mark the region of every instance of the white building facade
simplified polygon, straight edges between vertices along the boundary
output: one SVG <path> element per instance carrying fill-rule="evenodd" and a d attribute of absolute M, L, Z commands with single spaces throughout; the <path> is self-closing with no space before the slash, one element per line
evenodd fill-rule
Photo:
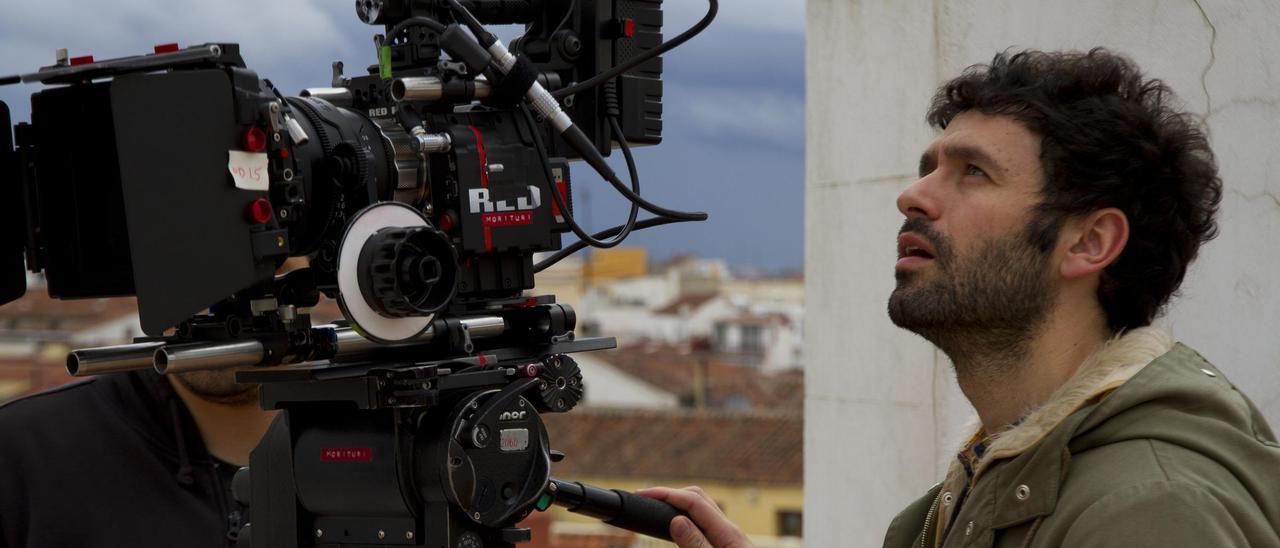
<path fill-rule="evenodd" d="M 1086 0 L 1051 2 L 943 0 L 919 1 L 807 0 L 806 325 L 805 541 L 812 546 L 879 546 L 892 515 L 938 480 L 971 410 L 955 386 L 949 362 L 924 341 L 891 325 L 884 308 L 893 284 L 894 238 L 902 220 L 893 200 L 915 177 L 917 157 L 933 136 L 922 117 L 937 84 L 1007 48 L 1086 49 L 1101 45 L 1129 55 L 1151 76 L 1164 79 L 1192 111 L 1206 117 L 1225 189 L 1219 221 L 1222 235 L 1205 247 L 1162 323 L 1224 370 L 1259 406 L 1273 426 L 1280 424 L 1280 262 L 1280 43 L 1280 4 L 1270 0 Z"/>

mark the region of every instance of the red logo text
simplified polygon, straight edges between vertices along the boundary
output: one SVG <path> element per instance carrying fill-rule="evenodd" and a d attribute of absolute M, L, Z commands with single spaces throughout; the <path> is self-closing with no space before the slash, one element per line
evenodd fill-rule
<path fill-rule="evenodd" d="M 373 452 L 372 448 L 366 447 L 352 447 L 348 448 L 322 448 L 321 453 L 321 460 L 328 462 L 370 462 L 373 458 Z"/>
<path fill-rule="evenodd" d="M 484 227 L 498 227 L 533 224 L 533 212 L 511 212 L 509 213 L 488 213 L 482 215 L 482 223 Z"/>

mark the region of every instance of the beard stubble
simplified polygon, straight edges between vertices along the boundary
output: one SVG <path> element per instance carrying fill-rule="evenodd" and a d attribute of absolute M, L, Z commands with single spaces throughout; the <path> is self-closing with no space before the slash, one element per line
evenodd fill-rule
<path fill-rule="evenodd" d="M 256 405 L 258 398 L 258 385 L 237 383 L 234 379 L 234 371 L 217 370 L 197 371 L 174 374 L 175 380 L 180 383 L 195 395 L 203 400 L 214 403 L 237 406 L 244 405 Z"/>
<path fill-rule="evenodd" d="M 900 232 L 915 232 L 934 245 L 933 275 L 918 271 L 896 271 L 897 286 L 889 298 L 888 309 L 891 320 L 898 326 L 916 333 L 937 346 L 959 367 L 963 363 L 970 367 L 1006 371 L 1024 356 L 1037 329 L 1046 317 L 1055 296 L 1048 270 L 1049 252 L 1035 243 L 1033 224 L 1013 234 L 984 242 L 975 250 L 964 255 L 957 254 L 949 239 L 933 229 L 925 218 L 907 220 Z"/>

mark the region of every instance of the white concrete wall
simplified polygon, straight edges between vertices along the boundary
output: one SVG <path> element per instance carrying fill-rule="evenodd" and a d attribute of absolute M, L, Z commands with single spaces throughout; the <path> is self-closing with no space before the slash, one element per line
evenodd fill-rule
<path fill-rule="evenodd" d="M 1273 425 L 1280 425 L 1280 222 L 1280 32 L 1280 4 L 1271 0 L 1166 0 L 979 1 L 809 0 L 807 8 L 806 339 L 806 543 L 813 546 L 878 546 L 891 516 L 936 481 L 971 410 L 955 388 L 949 363 L 927 343 L 892 326 L 885 313 L 886 298 L 893 286 L 894 238 L 901 221 L 893 199 L 915 176 L 917 156 L 933 135 L 922 119 L 929 98 L 938 83 L 1006 48 L 1083 49 L 1101 45 L 1129 54 L 1148 74 L 1165 79 L 1194 112 L 1206 114 L 1227 191 L 1220 220 L 1222 235 L 1204 249 L 1164 324 L 1226 371 L 1259 405 Z"/>

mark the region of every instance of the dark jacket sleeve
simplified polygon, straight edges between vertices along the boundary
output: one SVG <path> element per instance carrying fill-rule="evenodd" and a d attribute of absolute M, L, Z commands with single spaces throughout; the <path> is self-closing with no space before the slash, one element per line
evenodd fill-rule
<path fill-rule="evenodd" d="M 1063 542 L 1063 546 L 1086 546 L 1102 548 L 1169 547 L 1232 547 L 1249 545 L 1241 529 L 1221 502 L 1201 487 L 1172 481 L 1160 481 L 1127 486 L 1105 496 L 1090 505 L 1071 526 Z"/>

